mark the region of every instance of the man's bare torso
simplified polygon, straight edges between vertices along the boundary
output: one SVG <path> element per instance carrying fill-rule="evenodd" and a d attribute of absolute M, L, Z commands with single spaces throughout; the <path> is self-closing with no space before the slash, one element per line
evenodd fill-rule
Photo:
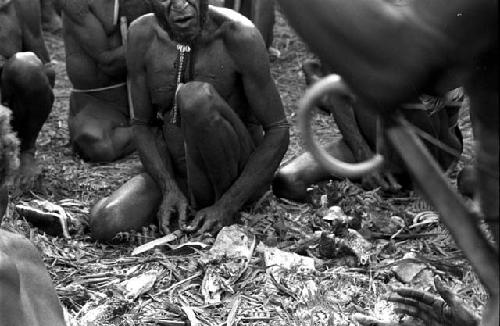
<path fill-rule="evenodd" d="M 22 35 L 21 24 L 16 13 L 15 0 L 9 0 L 7 1 L 0 2 L 0 65 L 5 58 L 9 58 L 17 52 L 22 51 Z"/>
<path fill-rule="evenodd" d="M 79 39 L 76 34 L 83 32 L 78 29 L 74 19 L 86 19 L 84 15 L 93 16 L 89 19 L 93 19 L 100 24 L 106 33 L 108 43 L 107 45 L 108 49 L 113 49 L 119 47 L 122 41 L 118 26 L 113 23 L 112 19 L 114 12 L 115 0 L 100 0 L 110 5 L 106 6 L 93 0 L 65 0 L 63 8 L 63 25 L 64 23 L 63 35 L 66 51 L 66 67 L 68 75 L 72 83 L 75 88 L 86 89 L 104 87 L 125 81 L 124 75 L 116 76 L 112 76 L 103 72 L 96 61 L 86 50 Z M 103 22 L 105 16 L 112 17 Z"/>
<path fill-rule="evenodd" d="M 253 117 L 249 116 L 248 103 L 240 75 L 231 55 L 231 51 L 228 47 L 228 37 L 227 33 L 231 32 L 227 24 L 240 24 L 223 15 L 219 9 L 211 8 L 209 12 L 210 17 L 207 21 L 208 34 L 214 37 L 202 44 L 196 44 L 191 60 L 195 59 L 194 70 L 192 80 L 210 83 L 218 93 L 245 122 L 253 121 Z M 158 112 L 167 112 L 172 108 L 176 89 L 176 80 L 177 70 L 175 66 L 177 55 L 176 43 L 170 39 L 168 35 L 158 24 L 153 14 L 142 17 L 147 27 L 151 29 L 151 39 L 145 57 L 145 63 L 147 74 L 147 82 L 152 102 Z M 211 19 L 216 15 L 217 19 Z"/>

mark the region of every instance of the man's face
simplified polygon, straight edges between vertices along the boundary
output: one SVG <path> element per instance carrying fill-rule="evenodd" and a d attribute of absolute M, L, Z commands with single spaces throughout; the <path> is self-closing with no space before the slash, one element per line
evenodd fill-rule
<path fill-rule="evenodd" d="M 200 33 L 201 29 L 200 0 L 158 0 L 159 4 L 161 7 L 161 14 L 170 28 L 173 35 L 170 35 L 178 41 L 184 41 L 188 42 L 195 38 Z"/>

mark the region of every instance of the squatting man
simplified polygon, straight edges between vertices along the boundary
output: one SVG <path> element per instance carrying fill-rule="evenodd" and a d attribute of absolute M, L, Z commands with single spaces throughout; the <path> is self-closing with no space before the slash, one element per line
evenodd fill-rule
<path fill-rule="evenodd" d="M 184 231 L 214 234 L 222 227 L 233 223 L 237 213 L 244 205 L 257 199 L 268 189 L 273 176 L 288 146 L 289 131 L 280 97 L 270 73 L 268 54 L 262 36 L 249 20 L 227 9 L 208 6 L 208 0 L 152 0 L 153 13 L 138 18 L 130 27 L 128 35 L 127 66 L 131 87 L 133 110 L 132 124 L 135 143 L 145 170 L 127 182 L 108 197 L 99 201 L 92 210 L 90 223 L 92 235 L 97 240 L 110 240 L 118 232 L 136 229 L 157 221 L 165 234 L 173 228 L 179 228 Z"/>

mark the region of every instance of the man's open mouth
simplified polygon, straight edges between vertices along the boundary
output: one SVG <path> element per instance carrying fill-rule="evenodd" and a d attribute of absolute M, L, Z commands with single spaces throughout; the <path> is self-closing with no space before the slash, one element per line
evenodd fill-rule
<path fill-rule="evenodd" d="M 194 17 L 193 15 L 184 15 L 186 16 L 176 17 L 174 20 L 175 24 L 180 25 L 185 25 L 191 21 Z"/>

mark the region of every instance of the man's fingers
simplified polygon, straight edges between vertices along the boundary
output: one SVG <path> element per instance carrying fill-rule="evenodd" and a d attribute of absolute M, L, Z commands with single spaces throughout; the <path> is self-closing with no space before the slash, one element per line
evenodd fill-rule
<path fill-rule="evenodd" d="M 216 221 L 210 220 L 206 220 L 202 227 L 200 229 L 199 233 L 201 234 L 210 233 L 213 237 L 217 231 L 221 228 L 219 223 Z"/>
<path fill-rule="evenodd" d="M 192 222 L 189 226 L 185 226 L 183 229 L 183 231 L 191 233 L 194 232 L 199 229 L 200 226 L 203 221 L 204 221 L 205 217 L 203 214 L 197 214 Z M 182 228 L 182 223 L 181 226 Z"/>
<path fill-rule="evenodd" d="M 178 211 L 179 219 L 179 225 L 182 230 L 186 225 L 187 223 L 187 212 L 188 206 L 186 203 L 182 203 L 184 204 L 181 204 Z"/>
<path fill-rule="evenodd" d="M 160 223 L 159 227 L 160 229 L 165 235 L 170 233 L 170 227 L 169 229 L 170 223 L 170 217 L 171 213 L 169 212 L 165 213 L 162 218 L 161 216 L 160 218 Z"/>
<path fill-rule="evenodd" d="M 354 313 L 356 314 L 353 314 L 352 318 L 361 325 L 364 326 L 395 326 L 396 324 L 394 323 L 382 322 L 377 319 L 373 317 L 358 313 Z"/>
<path fill-rule="evenodd" d="M 444 326 L 445 324 L 440 323 L 425 311 L 419 310 L 412 306 L 407 306 L 399 305 L 394 309 L 396 313 L 405 315 L 422 320 L 426 326 Z"/>
<path fill-rule="evenodd" d="M 456 300 L 454 293 L 447 288 L 440 279 L 439 277 L 434 277 L 434 282 L 436 289 L 440 295 L 448 305 L 453 306 L 455 306 Z"/>
<path fill-rule="evenodd" d="M 391 191 L 397 191 L 401 190 L 402 186 L 398 183 L 396 179 L 391 173 L 387 173 L 385 176 L 389 184 L 389 187 Z"/>
<path fill-rule="evenodd" d="M 384 191 L 390 190 L 390 186 L 389 185 L 385 180 L 383 176 L 383 175 L 377 173 L 377 174 L 374 175 L 374 178 L 377 184 L 376 186 L 381 187 Z"/>
<path fill-rule="evenodd" d="M 160 208 L 160 209 L 157 216 L 159 224 L 159 228 L 163 233 L 164 234 L 168 234 L 170 233 L 170 229 L 169 229 L 171 217 L 172 212 L 171 209 L 166 209 Z"/>
<path fill-rule="evenodd" d="M 387 299 L 390 302 L 396 303 L 398 309 L 405 309 L 411 312 L 411 316 L 417 317 L 426 320 L 432 319 L 438 325 L 442 325 L 447 316 L 444 315 L 445 311 L 449 310 L 446 302 L 441 298 L 417 291 L 408 292 L 419 299 L 415 299 L 404 297 L 392 296 Z"/>
<path fill-rule="evenodd" d="M 436 303 L 440 304 L 444 304 L 444 301 L 439 297 L 435 295 L 429 294 L 429 293 L 409 288 L 397 288 L 399 289 L 395 289 L 395 291 L 400 297 L 409 298 L 419 302 L 422 302 L 430 306 L 432 306 L 436 304 Z"/>
<path fill-rule="evenodd" d="M 440 310 L 438 309 L 436 310 L 434 306 L 423 302 L 408 298 L 395 296 L 391 296 L 386 300 L 390 302 L 396 303 L 397 306 L 401 308 L 405 308 L 414 312 L 415 313 L 424 314 L 433 318 L 437 320 L 441 317 L 439 316 Z"/>

